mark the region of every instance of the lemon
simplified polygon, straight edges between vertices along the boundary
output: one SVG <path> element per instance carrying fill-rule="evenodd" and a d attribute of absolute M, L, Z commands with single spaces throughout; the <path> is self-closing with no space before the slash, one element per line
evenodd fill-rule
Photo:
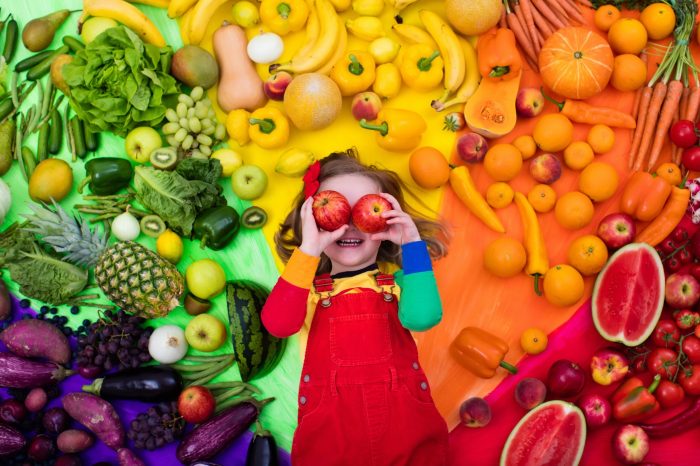
<path fill-rule="evenodd" d="M 234 171 L 242 165 L 243 165 L 243 161 L 242 156 L 238 152 L 231 149 L 224 148 L 216 150 L 212 155 L 211 158 L 218 159 L 222 166 L 222 177 L 230 177 Z"/>
<path fill-rule="evenodd" d="M 400 48 L 400 44 L 394 40 L 388 37 L 381 37 L 374 40 L 368 45 L 368 50 L 378 65 L 381 64 L 388 63 L 394 60 L 398 53 Z"/>
<path fill-rule="evenodd" d="M 232 11 L 233 19 L 235 23 L 244 28 L 252 27 L 258 23 L 260 19 L 258 8 L 252 2 L 243 0 L 234 4 Z"/>
<path fill-rule="evenodd" d="M 173 264 L 177 264 L 181 259 L 183 252 L 183 243 L 181 239 L 177 234 L 170 230 L 167 230 L 160 235 L 159 234 L 156 244 L 156 250 L 159 255 Z"/>

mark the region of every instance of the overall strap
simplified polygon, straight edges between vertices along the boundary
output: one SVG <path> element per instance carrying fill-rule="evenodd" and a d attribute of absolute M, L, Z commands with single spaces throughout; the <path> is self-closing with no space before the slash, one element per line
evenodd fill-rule
<path fill-rule="evenodd" d="M 330 274 L 326 273 L 327 274 L 321 274 L 314 278 L 313 285 L 316 292 L 320 296 L 319 303 L 324 307 L 329 307 L 331 304 L 331 293 L 333 290 L 333 280 Z"/>
<path fill-rule="evenodd" d="M 395 282 L 393 274 L 387 274 L 377 273 L 375 276 L 375 280 L 377 284 L 381 289 L 385 301 L 389 302 L 394 299 L 394 294 Z"/>

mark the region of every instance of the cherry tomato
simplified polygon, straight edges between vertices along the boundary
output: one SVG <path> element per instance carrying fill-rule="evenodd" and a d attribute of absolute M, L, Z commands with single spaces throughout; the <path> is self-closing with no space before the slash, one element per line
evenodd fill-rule
<path fill-rule="evenodd" d="M 676 250 L 677 246 L 674 240 L 669 238 L 667 238 L 662 242 L 661 246 L 662 252 L 663 250 L 665 254 L 669 254 L 672 253 Z"/>
<path fill-rule="evenodd" d="M 687 246 L 687 247 L 694 256 L 700 258 L 700 230 L 697 231 L 699 232 L 694 233 L 692 237 L 691 237 Z"/>
<path fill-rule="evenodd" d="M 667 380 L 661 380 L 654 394 L 660 405 L 664 408 L 670 408 L 679 404 L 683 401 L 685 394 L 683 388 L 679 385 Z"/>
<path fill-rule="evenodd" d="M 696 337 L 700 338 L 700 325 L 699 325 L 695 328 L 695 332 L 694 333 Z"/>
<path fill-rule="evenodd" d="M 700 170 L 700 146 L 693 146 L 684 149 L 682 156 L 682 163 L 687 169 L 692 171 L 696 171 Z"/>
<path fill-rule="evenodd" d="M 669 132 L 669 136 L 672 142 L 677 146 L 682 148 L 686 148 L 694 145 L 697 141 L 694 122 L 687 120 L 680 120 L 672 125 Z"/>
<path fill-rule="evenodd" d="M 667 379 L 673 378 L 678 370 L 677 360 L 678 354 L 673 350 L 666 348 L 656 348 L 651 352 L 647 361 L 647 365 L 652 374 L 659 374 L 662 378 Z"/>
<path fill-rule="evenodd" d="M 683 264 L 681 262 L 675 255 L 674 257 L 672 257 L 666 261 L 666 265 L 669 271 L 673 273 L 677 272 L 681 269 Z"/>
<path fill-rule="evenodd" d="M 657 324 L 652 335 L 652 340 L 655 346 L 659 348 L 676 348 L 681 335 L 680 331 L 673 320 L 667 319 L 661 319 Z"/>
<path fill-rule="evenodd" d="M 685 367 L 680 373 L 679 377 L 679 381 L 684 390 L 686 394 L 693 396 L 700 395 L 700 364 L 694 364 L 689 367 Z"/>
<path fill-rule="evenodd" d="M 689 250 L 685 248 L 680 250 L 677 254 L 679 262 L 683 265 L 689 264 L 693 261 L 693 257 Z"/>
<path fill-rule="evenodd" d="M 684 338 L 681 346 L 682 350 L 688 358 L 689 361 L 693 364 L 700 364 L 700 339 L 694 335 L 691 335 Z"/>
<path fill-rule="evenodd" d="M 700 315 L 696 312 L 686 309 L 674 312 L 673 316 L 679 329 L 683 330 L 694 329 L 698 323 L 698 319 L 700 319 Z"/>
<path fill-rule="evenodd" d="M 679 226 L 674 230 L 671 236 L 674 242 L 678 243 L 676 244 L 681 244 L 685 242 L 688 238 L 688 231 L 684 228 Z"/>

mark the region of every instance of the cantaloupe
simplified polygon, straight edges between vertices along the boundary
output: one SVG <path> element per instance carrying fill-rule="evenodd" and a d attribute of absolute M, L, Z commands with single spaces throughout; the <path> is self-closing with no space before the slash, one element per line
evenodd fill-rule
<path fill-rule="evenodd" d="M 284 92 L 284 110 L 296 128 L 303 130 L 316 130 L 329 126 L 339 115 L 342 105 L 342 96 L 337 84 L 328 76 L 318 73 L 308 73 L 295 76 Z"/>
<path fill-rule="evenodd" d="M 461 33 L 465 35 L 479 35 L 496 26 L 500 19 L 503 6 L 501 0 L 446 0 L 445 3 L 446 16 L 451 25 Z"/>

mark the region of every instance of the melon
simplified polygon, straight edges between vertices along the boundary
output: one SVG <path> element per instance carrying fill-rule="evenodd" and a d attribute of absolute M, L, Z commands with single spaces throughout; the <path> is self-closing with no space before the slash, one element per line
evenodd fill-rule
<path fill-rule="evenodd" d="M 645 243 L 631 243 L 618 250 L 609 260 L 596 279 L 592 300 L 592 315 L 595 327 L 603 338 L 610 341 L 619 342 L 627 346 L 637 346 L 649 337 L 660 317 L 663 308 L 665 292 L 665 281 L 663 265 L 659 256 L 655 249 Z"/>
<path fill-rule="evenodd" d="M 296 128 L 307 131 L 325 128 L 335 121 L 341 112 L 342 104 L 342 96 L 338 86 L 332 79 L 325 75 L 318 73 L 307 73 L 296 76 L 287 87 L 284 94 L 284 110 Z"/>
<path fill-rule="evenodd" d="M 498 24 L 501 16 L 503 5 L 501 0 L 446 0 L 445 5 L 446 17 L 452 26 L 458 31 L 464 35 L 480 35 Z"/>
<path fill-rule="evenodd" d="M 585 418 L 581 410 L 573 404 L 558 400 L 553 400 L 538 406 L 526 414 L 518 423 L 511 432 L 506 442 L 501 455 L 500 466 L 538 466 L 542 465 L 571 466 L 578 465 L 584 449 L 586 438 L 586 429 Z"/>

